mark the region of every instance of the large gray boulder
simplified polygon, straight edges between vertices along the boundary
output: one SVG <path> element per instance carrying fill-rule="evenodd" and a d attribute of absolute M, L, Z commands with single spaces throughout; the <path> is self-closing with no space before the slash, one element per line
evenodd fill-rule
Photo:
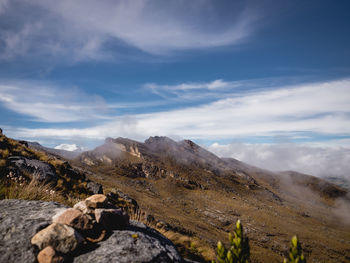
<path fill-rule="evenodd" d="M 110 262 L 127 263 L 132 262 L 136 263 L 140 262 L 165 262 L 183 262 L 181 257 L 172 243 L 158 232 L 137 221 L 130 221 L 130 226 L 125 230 L 120 230 L 114 231 L 108 239 L 98 244 L 100 246 L 94 250 L 79 256 L 74 259 L 74 263 L 99 262 Z"/>
<path fill-rule="evenodd" d="M 65 206 L 52 202 L 17 200 L 0 200 L 0 262 L 14 262 L 18 263 L 25 262 L 37 262 L 34 253 L 34 248 L 31 243 L 31 238 L 40 230 L 47 226 L 51 223 L 51 217 L 63 209 L 65 209 Z"/>
<path fill-rule="evenodd" d="M 55 183 L 57 181 L 58 177 L 53 166 L 47 163 L 40 161 L 41 160 L 30 159 L 20 156 L 12 156 L 8 158 L 12 166 L 13 166 L 21 173 L 28 173 L 32 175 L 35 180 L 42 182 L 51 182 Z"/>
<path fill-rule="evenodd" d="M 38 232 L 52 223 L 52 217 L 68 207 L 56 203 L 39 201 L 15 200 L 0 200 L 0 262 L 14 262 L 18 263 L 25 262 L 36 262 L 35 255 L 39 252 L 37 248 L 31 244 L 32 237 Z M 130 225 L 124 230 L 114 230 L 106 240 L 98 243 L 96 248 L 87 252 L 86 250 L 76 251 L 78 255 L 74 258 L 74 262 L 97 262 L 101 263 L 108 262 L 182 262 L 182 259 L 172 242 L 167 239 L 155 230 L 148 227 L 141 223 L 134 221 L 130 221 Z"/>

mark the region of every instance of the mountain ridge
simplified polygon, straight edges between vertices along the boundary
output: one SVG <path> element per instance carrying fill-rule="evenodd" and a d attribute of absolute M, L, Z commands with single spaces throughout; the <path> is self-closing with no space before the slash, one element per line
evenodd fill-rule
<path fill-rule="evenodd" d="M 234 227 L 234 223 L 238 218 L 244 223 L 247 234 L 251 241 L 252 253 L 252 262 L 280 262 L 281 256 L 287 250 L 290 237 L 296 233 L 306 243 L 306 256 L 314 261 L 340 262 L 350 258 L 350 252 L 347 248 L 349 244 L 340 240 L 350 240 L 350 230 L 345 216 L 348 212 L 346 206 L 349 202 L 346 191 L 339 194 L 339 188 L 331 184 L 324 188 L 322 184 L 323 180 L 305 175 L 297 176 L 301 181 L 293 183 L 293 176 L 267 171 L 230 158 L 220 158 L 204 149 L 190 140 L 176 142 L 168 138 L 156 136 L 148 139 L 143 143 L 124 138 L 106 138 L 105 143 L 90 151 L 86 151 L 69 161 L 62 157 L 58 161 L 53 154 L 36 153 L 43 161 L 48 160 L 52 163 L 58 162 L 69 170 L 73 168 L 83 173 L 86 178 L 103 186 L 103 192 L 108 195 L 125 196 L 118 193 L 127 193 L 126 202 L 137 204 L 137 210 L 132 206 L 130 211 L 136 211 L 135 217 L 155 228 L 175 243 L 183 256 L 203 262 L 209 261 L 215 257 L 213 253 L 217 240 L 221 240 Z M 15 145 L 13 150 L 4 153 L 4 147 L 8 147 L 6 143 L 0 143 L 1 155 L 7 165 L 10 155 L 21 155 L 21 151 L 28 151 L 23 140 L 21 143 L 5 139 Z M 68 173 L 64 179 L 73 182 Z"/>
<path fill-rule="evenodd" d="M 253 189 L 260 186 L 256 178 L 250 175 L 252 173 L 259 174 L 258 178 L 265 180 L 267 184 L 275 184 L 278 176 L 292 176 L 296 183 L 302 184 L 300 174 L 309 181 L 314 181 L 313 190 L 321 192 L 320 185 L 326 185 L 330 188 L 341 188 L 335 190 L 339 196 L 345 196 L 347 191 L 341 187 L 333 184 L 322 179 L 313 176 L 292 171 L 286 172 L 273 172 L 253 166 L 232 158 L 221 158 L 189 140 L 182 140 L 177 142 L 165 136 L 151 136 L 142 143 L 131 139 L 119 137 L 115 139 L 111 138 L 106 138 L 105 143 L 92 150 L 81 153 L 77 158 L 84 163 L 92 165 L 96 162 L 105 163 L 110 166 L 113 162 L 114 157 L 116 161 L 120 161 L 129 154 L 134 157 L 132 160 L 137 163 L 137 161 L 146 161 L 152 168 L 155 161 L 161 166 L 167 161 L 183 166 L 190 165 L 204 170 L 216 176 L 224 176 L 228 174 L 233 177 L 232 179 L 245 184 Z M 318 182 L 318 187 L 315 187 L 315 181 L 319 181 Z M 150 176 L 149 170 L 145 177 Z M 165 170 L 161 167 L 157 170 L 161 170 Z M 291 175 L 298 175 L 297 178 Z M 174 174 L 174 170 L 169 173 Z M 163 176 L 158 174 L 158 178 Z"/>

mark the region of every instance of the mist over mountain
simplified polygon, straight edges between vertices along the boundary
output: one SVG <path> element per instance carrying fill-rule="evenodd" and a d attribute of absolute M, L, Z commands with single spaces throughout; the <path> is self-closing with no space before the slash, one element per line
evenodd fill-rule
<path fill-rule="evenodd" d="M 334 147 L 325 147 L 288 143 L 264 144 L 246 144 L 242 143 L 222 144 L 215 143 L 205 148 L 211 151 L 222 157 L 232 157 L 256 166 L 274 171 L 279 171 L 292 170 L 324 178 L 332 177 L 341 178 L 346 181 L 350 181 L 350 148 L 340 146 Z"/>

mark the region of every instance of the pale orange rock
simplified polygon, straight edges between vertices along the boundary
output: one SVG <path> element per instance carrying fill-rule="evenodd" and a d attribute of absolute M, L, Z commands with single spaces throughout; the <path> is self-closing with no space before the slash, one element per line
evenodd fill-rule
<path fill-rule="evenodd" d="M 85 200 L 87 206 L 91 208 L 105 208 L 108 202 L 107 197 L 105 195 L 101 194 L 96 194 L 89 197 Z"/>
<path fill-rule="evenodd" d="M 81 201 L 77 203 L 73 206 L 73 208 L 78 210 L 85 214 L 90 215 L 88 214 L 92 214 L 94 213 L 94 209 L 88 207 L 85 200 Z"/>
<path fill-rule="evenodd" d="M 39 252 L 39 253 L 37 257 L 39 263 L 62 263 L 64 262 L 64 258 L 61 256 L 57 255 L 55 250 L 50 246 L 48 246 Z"/>
<path fill-rule="evenodd" d="M 87 216 L 80 211 L 76 209 L 72 208 L 66 210 L 58 216 L 54 216 L 53 218 L 53 222 L 55 223 L 59 223 L 68 225 L 78 230 L 83 230 L 83 231 L 92 229 L 93 228 L 93 224 L 92 223 Z"/>
<path fill-rule="evenodd" d="M 75 250 L 80 244 L 84 242 L 84 238 L 73 228 L 64 224 L 54 223 L 35 234 L 31 241 L 32 244 L 37 246 L 39 249 L 43 249 L 48 246 L 51 246 L 57 251 L 64 254 L 69 253 Z"/>

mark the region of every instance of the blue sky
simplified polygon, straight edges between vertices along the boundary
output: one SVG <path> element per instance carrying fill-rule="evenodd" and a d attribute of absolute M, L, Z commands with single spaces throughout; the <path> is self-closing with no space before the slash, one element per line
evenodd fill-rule
<path fill-rule="evenodd" d="M 51 147 L 63 143 L 75 143 L 91 148 L 102 142 L 105 137 L 127 137 L 141 141 L 152 135 L 165 135 L 176 139 L 189 138 L 219 153 L 235 157 L 244 155 L 219 147 L 240 143 L 254 145 L 257 154 L 262 151 L 261 144 L 293 144 L 312 147 L 342 148 L 341 156 L 349 162 L 350 134 L 350 33 L 349 1 L 209 1 L 204 0 L 182 1 L 99 1 L 95 0 L 59 1 L 35 0 L 28 1 L 0 0 L 0 125 L 8 136 L 35 141 Z"/>

